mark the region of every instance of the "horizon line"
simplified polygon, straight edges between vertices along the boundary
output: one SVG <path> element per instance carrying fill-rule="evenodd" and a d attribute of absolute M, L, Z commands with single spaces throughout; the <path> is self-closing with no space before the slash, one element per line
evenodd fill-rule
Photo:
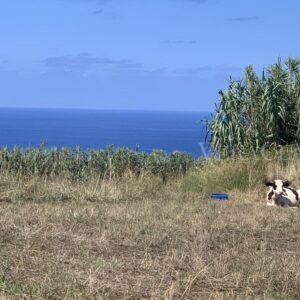
<path fill-rule="evenodd" d="M 71 107 L 33 107 L 9 106 L 0 106 L 0 109 L 34 109 L 39 110 L 37 109 L 44 110 L 80 110 L 107 111 L 126 111 L 147 112 L 186 112 L 205 113 L 211 113 L 214 111 L 212 110 L 190 110 L 192 109 L 187 110 L 183 109 L 184 110 L 176 110 L 156 109 L 137 109 L 117 108 L 97 108 Z"/>

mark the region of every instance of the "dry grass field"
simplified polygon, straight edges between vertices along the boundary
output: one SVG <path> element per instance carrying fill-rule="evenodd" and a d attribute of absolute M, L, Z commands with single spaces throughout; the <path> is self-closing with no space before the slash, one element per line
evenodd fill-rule
<path fill-rule="evenodd" d="M 288 177 L 293 180 L 296 186 L 300 186 L 300 161 L 274 162 L 229 160 L 225 161 L 209 161 L 181 178 L 173 179 L 165 184 L 159 178 L 144 174 L 137 178 L 129 173 L 121 180 L 103 181 L 96 178 L 83 182 L 75 182 L 62 178 L 39 178 L 0 172 L 0 294 L 4 299 L 300 299 L 300 210 L 274 208 L 265 206 L 265 190 L 261 182 L 264 176 Z M 227 191 L 231 197 L 229 201 L 211 201 L 208 196 L 211 191 Z"/>

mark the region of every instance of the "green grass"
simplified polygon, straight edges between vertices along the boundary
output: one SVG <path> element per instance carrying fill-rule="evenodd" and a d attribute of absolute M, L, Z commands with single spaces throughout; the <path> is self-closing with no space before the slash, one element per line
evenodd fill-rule
<path fill-rule="evenodd" d="M 208 124 L 211 139 L 210 142 L 212 148 L 226 157 L 242 153 L 244 154 L 259 153 L 263 149 L 272 149 L 277 146 L 293 145 L 298 145 L 300 140 L 300 105 L 300 59 L 290 57 L 284 62 L 280 60 L 264 69 L 261 76 L 257 75 L 252 65 L 246 67 L 243 79 L 235 80 L 230 78 L 227 90 L 219 92 L 220 96 L 220 100 L 217 105 L 212 119 Z"/>
<path fill-rule="evenodd" d="M 102 179 L 122 178 L 128 171 L 137 177 L 143 172 L 148 172 L 154 175 L 161 177 L 165 182 L 169 179 L 186 173 L 191 167 L 197 165 L 197 160 L 192 158 L 192 156 L 186 153 L 175 151 L 170 154 L 160 150 L 155 150 L 150 154 L 132 151 L 126 148 L 116 148 L 109 146 L 103 150 L 90 150 L 84 151 L 78 147 L 74 148 L 68 148 L 64 147 L 60 149 L 54 148 L 46 148 L 43 143 L 39 148 L 28 148 L 24 149 L 17 147 L 10 149 L 6 147 L 0 149 L 0 170 L 28 176 L 35 176 L 52 177 L 63 176 L 73 180 L 84 181 L 97 176 Z"/>

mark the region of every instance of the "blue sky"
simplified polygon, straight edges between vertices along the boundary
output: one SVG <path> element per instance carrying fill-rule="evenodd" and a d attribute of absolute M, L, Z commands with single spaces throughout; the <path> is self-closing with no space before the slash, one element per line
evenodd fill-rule
<path fill-rule="evenodd" d="M 155 0 L 11 0 L 1 1 L 0 20 L 0 107 L 60 107 L 114 109 L 175 110 L 212 110 L 218 98 L 218 91 L 225 88 L 229 77 L 240 78 L 246 65 L 253 64 L 257 70 L 276 61 L 278 57 L 300 56 L 300 0 L 292 0 Z"/>

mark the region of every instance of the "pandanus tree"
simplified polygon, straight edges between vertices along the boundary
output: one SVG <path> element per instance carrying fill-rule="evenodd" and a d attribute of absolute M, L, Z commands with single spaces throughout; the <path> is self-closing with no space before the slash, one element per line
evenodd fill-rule
<path fill-rule="evenodd" d="M 276 63 L 264 69 L 261 78 L 256 74 L 252 66 L 246 66 L 245 71 L 244 78 L 240 80 L 234 80 L 230 78 L 227 91 L 219 91 L 220 99 L 215 109 L 212 119 L 208 124 L 210 135 L 210 143 L 211 147 L 215 152 L 224 156 L 230 156 L 236 154 L 256 153 L 262 149 L 266 149 L 289 144 L 300 143 L 300 59 L 290 58 L 283 62 L 280 60 Z"/>

